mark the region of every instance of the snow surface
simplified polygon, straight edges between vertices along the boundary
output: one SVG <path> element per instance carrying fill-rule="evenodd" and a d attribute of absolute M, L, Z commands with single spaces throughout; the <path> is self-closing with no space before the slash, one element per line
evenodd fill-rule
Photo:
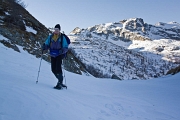
<path fill-rule="evenodd" d="M 5 12 L 6 15 L 10 15 L 9 12 Z"/>
<path fill-rule="evenodd" d="M 39 68 L 40 60 L 29 54 L 19 47 L 21 53 L 16 52 L 12 49 L 6 47 L 0 44 L 0 52 L 1 50 L 0 59 L 0 120 L 180 120 L 180 116 L 179 112 L 180 108 L 180 91 L 179 82 L 180 73 L 172 76 L 171 75 L 161 78 L 146 80 L 127 80 L 121 81 L 109 79 L 100 79 L 79 75 L 64 71 L 68 88 L 63 90 L 56 90 L 52 88 L 56 84 L 57 80 L 50 71 L 50 64 L 44 61 L 42 61 L 38 84 L 36 84 L 37 76 Z"/>
<path fill-rule="evenodd" d="M 0 40 L 4 40 L 8 41 L 9 39 L 0 34 Z"/>
<path fill-rule="evenodd" d="M 35 34 L 38 32 L 31 27 L 27 26 L 26 27 L 25 25 L 26 29 L 27 32 L 31 32 Z"/>
<path fill-rule="evenodd" d="M 136 49 L 136 51 L 139 51 L 145 53 L 143 54 L 148 54 L 148 56 L 152 58 L 156 58 L 160 60 L 161 58 L 169 61 L 174 58 L 175 58 L 176 55 L 177 57 L 179 62 L 180 58 L 179 60 L 180 52 L 180 41 L 168 39 L 158 39 L 160 40 L 146 41 L 141 41 L 135 40 L 131 42 L 133 43 L 126 47 L 129 49 Z M 162 52 L 158 52 L 156 49 L 158 48 L 163 48 L 163 51 Z M 178 50 L 175 50 L 175 48 L 178 48 Z M 171 58 L 167 58 L 170 56 L 171 56 Z"/>
<path fill-rule="evenodd" d="M 154 25 L 157 26 L 161 27 L 165 29 L 178 28 L 180 29 L 180 24 L 176 22 L 162 23 L 164 22 L 159 22 L 156 24 Z"/>

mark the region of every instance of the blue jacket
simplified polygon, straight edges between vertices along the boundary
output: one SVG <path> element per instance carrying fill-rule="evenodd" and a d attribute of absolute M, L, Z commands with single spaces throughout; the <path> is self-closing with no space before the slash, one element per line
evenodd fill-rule
<path fill-rule="evenodd" d="M 52 38 L 53 34 L 52 34 L 50 35 L 49 35 L 45 42 L 45 48 L 50 50 L 50 54 L 52 57 L 56 57 L 60 55 L 65 54 L 68 50 L 68 44 L 65 37 L 64 36 L 62 37 L 63 39 L 62 43 L 63 42 L 61 45 L 61 36 L 56 40 L 58 41 L 54 41 Z"/>

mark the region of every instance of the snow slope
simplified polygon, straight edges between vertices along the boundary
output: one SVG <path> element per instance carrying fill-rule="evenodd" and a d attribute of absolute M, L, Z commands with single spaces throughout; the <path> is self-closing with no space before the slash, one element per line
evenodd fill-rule
<path fill-rule="evenodd" d="M 71 52 L 85 65 L 87 69 L 92 66 L 95 68 L 93 70 L 89 69 L 88 72 L 97 77 L 110 78 L 115 74 L 122 80 L 139 79 L 150 79 L 155 77 L 159 77 L 165 75 L 170 69 L 175 68 L 180 65 L 180 41 L 168 39 L 164 39 L 149 41 L 148 40 L 144 41 L 134 40 L 130 42 L 117 41 L 100 39 L 90 38 L 84 37 L 80 37 L 76 35 L 72 35 L 68 37 L 70 37 L 72 44 L 70 44 Z M 97 70 L 100 75 L 92 74 L 97 72 Z M 159 50 L 163 50 L 160 53 Z"/>
<path fill-rule="evenodd" d="M 92 77 L 82 76 L 65 71 L 66 81 L 68 88 L 67 90 L 55 90 L 53 87 L 57 81 L 50 70 L 50 64 L 44 61 L 42 63 L 38 85 L 36 82 L 40 60 L 24 51 L 19 47 L 21 53 L 16 52 L 0 44 L 0 52 L 1 50 L 0 59 L 0 120 L 179 120 L 180 116 L 179 112 L 180 108 L 180 91 L 179 82 L 180 73 L 173 76 L 167 76 L 162 78 L 147 80 L 127 80 L 121 81 L 109 79 L 99 79 Z"/>

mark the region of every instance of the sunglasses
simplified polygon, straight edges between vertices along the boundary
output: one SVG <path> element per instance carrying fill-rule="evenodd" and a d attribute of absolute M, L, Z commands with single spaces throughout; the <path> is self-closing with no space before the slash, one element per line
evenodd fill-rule
<path fill-rule="evenodd" d="M 59 29 L 58 28 L 54 28 L 55 31 L 59 31 Z"/>

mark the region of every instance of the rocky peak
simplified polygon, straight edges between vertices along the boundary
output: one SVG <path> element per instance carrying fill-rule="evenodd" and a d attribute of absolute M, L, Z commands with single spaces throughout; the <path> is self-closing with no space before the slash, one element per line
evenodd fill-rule
<path fill-rule="evenodd" d="M 126 22 L 124 24 L 124 28 L 128 30 L 134 31 L 137 30 L 141 30 L 144 26 L 145 28 L 144 24 L 145 26 L 143 19 L 141 18 L 134 18 L 132 19 L 126 20 Z"/>
<path fill-rule="evenodd" d="M 144 20 L 141 18 L 131 18 L 129 19 L 119 21 L 121 22 L 107 23 L 101 24 L 90 27 L 86 29 L 81 29 L 79 28 L 72 32 L 71 31 L 72 36 L 74 34 L 81 34 L 86 35 L 91 37 L 95 36 L 95 38 L 101 38 L 103 37 L 108 40 L 108 39 L 112 39 L 116 41 L 120 40 L 121 41 L 128 41 L 126 42 L 133 40 L 142 40 L 142 41 L 146 40 L 165 39 L 169 39 L 180 40 L 180 24 L 176 22 L 164 23 L 160 22 L 155 25 L 144 23 Z"/>
<path fill-rule="evenodd" d="M 77 27 L 69 34 L 77 34 L 81 32 L 82 30 L 78 27 Z"/>

